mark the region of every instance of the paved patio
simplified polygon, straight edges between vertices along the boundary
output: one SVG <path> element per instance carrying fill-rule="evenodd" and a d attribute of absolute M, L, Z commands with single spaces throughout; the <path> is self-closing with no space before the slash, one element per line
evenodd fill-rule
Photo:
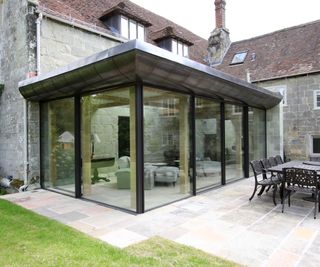
<path fill-rule="evenodd" d="M 156 235 L 187 245 L 200 249 L 209 253 L 223 257 L 248 266 L 320 266 L 320 213 L 315 221 L 313 217 L 313 203 L 301 200 L 301 195 L 296 194 L 293 198 L 290 208 L 286 206 L 284 215 L 281 211 L 281 205 L 274 207 L 271 197 L 271 193 L 265 194 L 260 198 L 255 197 L 250 203 L 248 199 L 252 192 L 254 181 L 250 178 L 223 187 L 152 211 L 141 215 L 133 215 L 101 206 L 93 203 L 42 190 L 11 195 L 0 197 L 11 201 L 35 212 L 64 223 L 89 235 L 95 237 L 115 246 L 122 248 Z"/>

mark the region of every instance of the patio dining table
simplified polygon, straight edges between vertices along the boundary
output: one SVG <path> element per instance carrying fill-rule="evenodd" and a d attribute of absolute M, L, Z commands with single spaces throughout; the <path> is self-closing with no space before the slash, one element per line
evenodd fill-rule
<path fill-rule="evenodd" d="M 298 168 L 310 170 L 317 171 L 319 179 L 320 177 L 320 162 L 308 161 L 291 161 L 272 167 L 267 170 L 274 173 L 282 173 L 284 168 Z"/>
<path fill-rule="evenodd" d="M 320 162 L 310 161 L 291 161 L 284 163 L 270 168 L 267 170 L 273 173 L 283 173 L 283 169 L 286 168 L 296 168 L 309 170 L 316 171 L 318 179 L 320 179 Z M 304 197 L 303 199 L 307 201 L 314 202 L 315 200 L 314 196 L 309 196 L 311 197 Z"/>

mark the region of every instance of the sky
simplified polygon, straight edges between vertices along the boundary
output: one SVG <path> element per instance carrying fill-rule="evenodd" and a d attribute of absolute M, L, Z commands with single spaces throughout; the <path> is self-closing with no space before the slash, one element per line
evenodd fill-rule
<path fill-rule="evenodd" d="M 226 0 L 226 27 L 230 32 L 230 37 L 233 42 L 246 39 L 285 28 L 320 19 L 320 0 Z M 165 17 L 186 28 L 203 38 L 208 39 L 211 31 L 215 28 L 215 15 L 214 0 L 130 0 L 133 2 L 153 12 Z"/>

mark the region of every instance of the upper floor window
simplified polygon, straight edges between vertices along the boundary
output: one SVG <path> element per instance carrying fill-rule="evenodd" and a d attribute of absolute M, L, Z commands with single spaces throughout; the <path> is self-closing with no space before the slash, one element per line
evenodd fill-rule
<path fill-rule="evenodd" d="M 121 16 L 120 23 L 120 34 L 124 37 L 130 40 L 136 39 L 145 40 L 145 29 L 143 25 L 138 23 L 135 21 L 124 16 Z"/>
<path fill-rule="evenodd" d="M 172 39 L 172 47 L 171 51 L 175 54 L 177 54 L 181 56 L 188 57 L 189 55 L 188 46 L 185 44 L 181 42 L 174 39 Z"/>
<path fill-rule="evenodd" d="M 315 90 L 314 93 L 314 109 L 320 109 L 320 90 Z"/>
<path fill-rule="evenodd" d="M 234 55 L 230 64 L 239 64 L 243 63 L 247 55 L 247 51 L 242 51 L 244 52 L 239 52 Z"/>

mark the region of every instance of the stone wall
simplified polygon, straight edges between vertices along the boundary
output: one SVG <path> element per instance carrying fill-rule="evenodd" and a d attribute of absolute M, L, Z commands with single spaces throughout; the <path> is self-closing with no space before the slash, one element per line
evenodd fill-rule
<path fill-rule="evenodd" d="M 97 53 L 119 44 L 119 41 L 109 39 L 105 37 L 62 23 L 46 17 L 44 17 L 41 26 L 41 72 L 44 73 L 68 64 L 81 58 L 89 56 L 95 53 Z"/>
<path fill-rule="evenodd" d="M 5 86 L 4 91 L 0 97 L 0 176 L 12 175 L 21 179 L 39 175 L 40 157 L 39 145 L 40 141 L 39 132 L 39 103 L 25 101 L 19 92 L 18 82 L 36 73 L 36 51 L 37 47 L 36 38 L 36 20 L 38 16 L 29 6 L 36 5 L 26 0 L 0 0 L 0 75 L 0 81 L 2 80 Z M 109 39 L 105 37 L 44 17 L 41 26 L 41 74 L 70 63 L 74 61 L 117 45 L 119 41 Z M 24 161 L 28 154 L 28 162 Z M 28 144 L 28 150 L 25 149 Z"/>
<path fill-rule="evenodd" d="M 27 25 L 28 15 L 27 1 L 19 0 L 2 0 L 2 20 L 6 23 L 2 23 L 0 34 L 1 43 L 0 44 L 0 51 L 2 51 L 1 62 L 1 74 L 5 87 L 0 99 L 0 176 L 11 175 L 17 178 L 24 179 L 25 169 L 24 155 L 25 151 L 24 110 L 24 99 L 20 94 L 18 88 L 18 82 L 24 79 L 32 67 L 28 63 L 33 60 L 30 56 L 31 50 L 27 43 L 28 35 Z"/>
<path fill-rule="evenodd" d="M 283 109 L 284 145 L 284 149 L 286 156 L 292 159 L 307 159 L 310 153 L 309 140 L 312 135 L 320 135 L 320 110 L 314 110 L 314 105 L 313 92 L 316 90 L 320 90 L 320 74 L 310 74 L 307 75 L 258 83 L 259 86 L 264 87 L 271 87 L 282 86 L 286 87 L 287 101 L 287 105 L 284 105 Z"/>

